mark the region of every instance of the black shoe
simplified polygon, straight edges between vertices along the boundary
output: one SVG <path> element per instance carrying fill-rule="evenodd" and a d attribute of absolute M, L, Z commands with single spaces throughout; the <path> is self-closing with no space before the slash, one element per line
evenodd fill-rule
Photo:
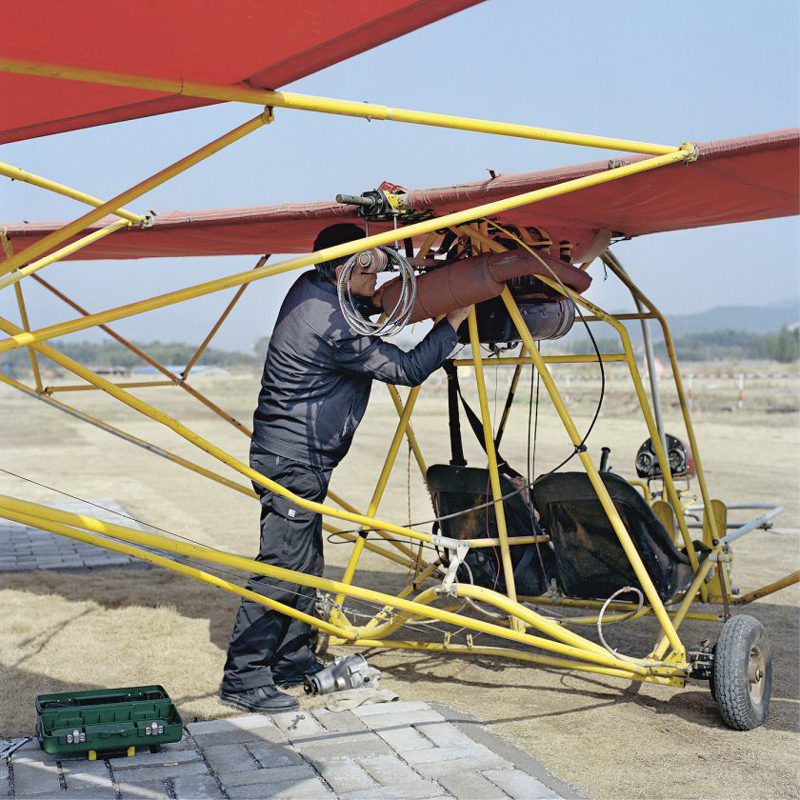
<path fill-rule="evenodd" d="M 295 698 L 280 691 L 274 686 L 262 686 L 240 692 L 232 692 L 220 691 L 219 699 L 222 704 L 259 713 L 273 713 L 289 711 L 299 708 L 299 701 Z"/>
<path fill-rule="evenodd" d="M 295 672 L 284 674 L 274 669 L 271 671 L 276 685 L 282 688 L 291 688 L 303 684 L 306 676 L 314 675 L 325 668 L 325 664 L 316 659 L 300 672 Z"/>

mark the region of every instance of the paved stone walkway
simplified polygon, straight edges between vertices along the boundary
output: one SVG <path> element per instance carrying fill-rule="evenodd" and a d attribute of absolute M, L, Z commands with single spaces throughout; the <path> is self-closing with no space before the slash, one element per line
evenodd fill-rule
<path fill-rule="evenodd" d="M 113 758 L 104 761 L 58 760 L 41 752 L 35 739 L 16 751 L 8 762 L 0 761 L 0 798 L 53 800 L 207 800 L 237 800 L 277 798 L 360 800 L 457 798 L 461 800 L 535 800 L 539 798 L 577 798 L 575 792 L 547 772 L 538 762 L 476 723 L 438 704 L 413 701 L 362 706 L 354 711 L 331 712 L 324 709 L 268 716 L 254 715 L 188 724 L 183 740 L 155 754 L 144 752 L 130 758 Z"/>
<path fill-rule="evenodd" d="M 39 569 L 58 570 L 87 570 L 112 567 L 150 568 L 148 564 L 125 555 L 43 530 L 0 520 L 0 573 L 26 571 Z M 126 509 L 113 498 L 100 498 L 87 503 L 80 501 L 61 501 L 47 504 L 58 509 L 89 516 L 105 521 L 143 530 L 143 526 L 114 512 L 126 514 Z"/>

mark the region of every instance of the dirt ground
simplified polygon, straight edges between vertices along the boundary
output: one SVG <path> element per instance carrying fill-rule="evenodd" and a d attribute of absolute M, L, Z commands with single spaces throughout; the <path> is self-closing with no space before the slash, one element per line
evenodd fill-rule
<path fill-rule="evenodd" d="M 706 685 L 691 681 L 681 690 L 491 658 L 387 651 L 368 653 L 371 663 L 383 671 L 383 682 L 406 699 L 438 700 L 473 715 L 532 754 L 589 798 L 784 798 L 800 796 L 798 604 L 800 587 L 796 586 L 747 607 L 770 633 L 774 662 L 773 704 L 767 724 L 746 734 L 724 728 Z M 66 574 L 43 572 L 0 576 L 0 737 L 33 732 L 35 694 L 75 689 L 159 683 L 168 688 L 187 721 L 233 714 L 215 699 L 237 600 L 231 594 L 155 569 Z M 251 556 L 257 545 L 257 503 L 9 389 L 0 386 L 0 467 L 81 498 L 115 497 L 138 519 L 222 549 Z M 734 545 L 734 582 L 744 593 L 799 568 L 800 554 L 800 438 L 796 381 L 748 395 L 745 410 L 735 412 L 736 391 L 705 398 L 695 422 L 711 492 L 727 502 L 782 502 L 787 508 L 772 530 L 754 532 Z M 397 418 L 384 388 L 378 385 L 351 454 L 334 473 L 332 488 L 362 509 L 367 505 Z M 113 424 L 232 478 L 237 476 L 171 432 L 97 392 L 85 392 L 68 401 Z M 614 469 L 630 477 L 635 451 L 646 436 L 644 426 L 610 383 L 607 401 L 589 443 L 593 455 L 608 444 Z M 139 393 L 244 461 L 249 443 L 242 434 L 217 420 L 183 392 L 172 388 L 143 390 Z M 403 447 L 378 514 L 400 523 L 428 518 L 431 508 L 419 472 Z M 446 397 L 441 386 L 425 387 L 412 420 L 428 463 L 448 461 Z M 244 422 L 249 422 L 257 390 L 256 375 L 197 378 L 195 384 Z M 536 441 L 536 473 L 550 469 L 572 449 L 547 402 L 541 402 Z M 607 628 L 610 644 L 631 655 L 645 655 L 657 634 L 652 619 Z M 528 386 L 523 386 L 502 445 L 503 455 L 520 469 L 525 464 Z M 367 553 L 357 574 L 357 584 L 390 591 L 405 585 L 403 569 Z M 576 378 L 571 384 L 570 401 L 579 430 L 585 430 L 594 411 L 597 383 Z M 0 492 L 41 503 L 59 500 L 55 492 L 0 472 Z M 687 645 L 718 636 L 719 624 L 691 620 L 680 630 Z M 349 544 L 326 545 L 327 575 L 340 577 L 350 550 Z M 490 401 L 501 414 L 506 376 L 487 371 Z M 673 399 L 665 395 L 667 430 L 682 435 Z M 480 452 L 464 425 L 469 463 L 481 466 Z"/>

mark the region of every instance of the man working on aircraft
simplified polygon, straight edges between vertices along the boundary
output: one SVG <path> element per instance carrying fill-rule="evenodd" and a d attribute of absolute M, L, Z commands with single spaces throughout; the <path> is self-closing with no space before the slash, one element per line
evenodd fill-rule
<path fill-rule="evenodd" d="M 296 281 L 284 300 L 270 341 L 254 423 L 250 457 L 251 467 L 302 498 L 324 502 L 332 470 L 349 450 L 353 435 L 365 412 L 373 379 L 408 386 L 418 385 L 439 368 L 457 343 L 456 329 L 468 314 L 467 308 L 451 312 L 415 348 L 407 352 L 376 337 L 355 334 L 346 323 L 337 298 L 336 279 L 348 256 L 319 264 Z M 268 712 L 290 710 L 299 706 L 297 699 L 275 688 L 296 685 L 323 667 L 312 651 L 312 626 L 244 598 L 237 615 L 229 646 L 220 698 L 226 704 L 253 711 Z M 254 484 L 261 497 L 261 537 L 258 561 L 319 576 L 323 569 L 322 518 L 281 496 Z M 316 590 L 254 574 L 247 588 L 313 616 Z M 321 231 L 314 244 L 315 251 L 364 237 L 363 231 L 354 224 L 338 224 Z M 354 269 L 351 284 L 351 293 L 378 308 L 380 292 L 375 293 L 376 274 Z"/>

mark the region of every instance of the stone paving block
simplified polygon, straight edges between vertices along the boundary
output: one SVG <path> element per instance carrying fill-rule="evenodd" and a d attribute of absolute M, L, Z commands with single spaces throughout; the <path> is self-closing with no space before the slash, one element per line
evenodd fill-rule
<path fill-rule="evenodd" d="M 287 746 L 275 745 L 260 743 L 249 743 L 245 746 L 259 764 L 264 768 L 271 768 L 285 766 L 300 765 L 305 763 L 299 753 Z"/>
<path fill-rule="evenodd" d="M 173 786 L 177 800 L 222 800 L 223 795 L 216 780 L 212 777 L 204 777 L 186 777 L 176 778 L 173 782 Z"/>
<path fill-rule="evenodd" d="M 9 790 L 8 777 L 8 766 L 5 759 L 0 759 L 0 798 L 7 798 Z"/>
<path fill-rule="evenodd" d="M 292 739 L 292 746 L 303 753 L 311 747 L 322 746 L 338 746 L 343 748 L 360 743 L 366 743 L 371 742 L 376 743 L 380 741 L 379 737 L 375 732 L 369 730 L 339 733 L 326 731 L 321 734 Z"/>
<path fill-rule="evenodd" d="M 355 741 L 347 740 L 339 740 L 335 743 L 310 745 L 302 749 L 302 754 L 306 759 L 323 760 L 331 760 L 345 758 L 356 758 L 364 755 L 393 754 L 393 750 L 382 740 L 377 735 L 372 738 Z"/>
<path fill-rule="evenodd" d="M 326 733 L 324 728 L 310 712 L 292 711 L 272 715 L 272 719 L 290 740 Z"/>
<path fill-rule="evenodd" d="M 258 767 L 256 761 L 244 744 L 231 744 L 229 745 L 218 745 L 204 748 L 203 753 L 213 771 L 220 775 L 240 771 L 248 771 Z"/>
<path fill-rule="evenodd" d="M 447 748 L 431 748 L 424 750 L 408 751 L 403 753 L 403 758 L 418 772 L 422 775 L 429 778 L 437 778 L 443 775 L 478 770 L 513 768 L 511 764 L 487 748 L 474 743 L 470 748 L 465 747 Z"/>
<path fill-rule="evenodd" d="M 68 791 L 78 790 L 83 791 L 91 790 L 106 794 L 109 788 L 114 795 L 111 774 L 104 762 L 87 762 L 83 764 L 75 763 L 71 765 L 62 762 L 62 770 L 66 786 Z"/>
<path fill-rule="evenodd" d="M 457 798 L 467 798 L 471 800 L 508 800 L 508 795 L 477 771 L 466 771 L 439 776 L 438 781 L 449 793 Z"/>
<path fill-rule="evenodd" d="M 37 739 L 34 737 L 33 739 L 12 753 L 12 758 L 13 762 L 20 761 L 31 763 L 35 762 L 55 765 L 59 759 L 58 756 L 49 754 L 41 749 Z"/>
<path fill-rule="evenodd" d="M 398 785 L 419 780 L 419 775 L 411 769 L 408 765 L 395 755 L 385 755 L 375 755 L 357 756 L 356 759 L 363 769 L 367 772 L 377 781 L 383 785 Z"/>
<path fill-rule="evenodd" d="M 68 789 L 59 793 L 56 800 L 115 800 L 116 796 L 116 790 L 110 782 L 108 786 L 98 787 L 83 787 L 75 789 Z M 37 796 L 32 800 L 51 800 L 51 798 L 45 798 L 41 796 Z"/>
<path fill-rule="evenodd" d="M 102 760 L 94 761 L 90 761 L 86 758 L 63 758 L 61 761 L 62 772 L 67 779 L 74 775 L 90 775 L 98 777 L 109 777 L 110 773 L 106 762 Z"/>
<path fill-rule="evenodd" d="M 38 760 L 20 759 L 14 758 L 12 762 L 13 766 L 14 789 L 16 798 L 22 798 L 29 795 L 46 794 L 54 795 L 60 793 L 60 783 L 57 764 L 48 764 Z"/>
<path fill-rule="evenodd" d="M 263 715 L 253 714 L 236 717 L 202 721 L 190 723 L 185 726 L 187 732 L 192 736 L 205 735 L 213 733 L 275 726 L 270 717 Z"/>
<path fill-rule="evenodd" d="M 468 757 L 473 758 L 492 756 L 498 757 L 491 750 L 480 744 L 472 742 L 469 747 L 431 748 L 410 752 L 402 757 L 414 768 L 420 764 L 459 759 Z"/>
<path fill-rule="evenodd" d="M 365 704 L 353 710 L 355 715 L 363 719 L 370 716 L 392 713 L 401 713 L 415 711 L 424 711 L 431 710 L 429 705 L 423 701 L 397 701 L 388 703 L 379 703 Z"/>
<path fill-rule="evenodd" d="M 335 800 L 335 797 L 319 778 L 307 778 L 294 781 L 277 783 L 244 785 L 233 788 L 229 794 L 232 800 L 291 800 Z"/>
<path fill-rule="evenodd" d="M 415 765 L 414 768 L 422 775 L 429 778 L 438 779 L 442 776 L 455 773 L 476 770 L 482 771 L 488 769 L 511 769 L 514 765 L 495 754 L 488 756 L 468 756 L 463 758 Z"/>
<path fill-rule="evenodd" d="M 388 727 L 400 727 L 414 725 L 420 725 L 430 723 L 445 722 L 444 717 L 435 710 L 429 708 L 427 709 L 415 709 L 408 711 L 401 711 L 394 714 L 377 715 L 377 714 L 362 718 L 366 725 L 373 729 Z"/>
<path fill-rule="evenodd" d="M 293 766 L 279 767 L 268 769 L 256 769 L 248 771 L 230 773 L 220 778 L 224 788 L 233 796 L 238 795 L 238 790 L 231 791 L 232 787 L 236 787 L 256 784 L 260 785 L 272 783 L 287 783 L 316 777 L 315 771 L 307 764 Z"/>
<path fill-rule="evenodd" d="M 208 769 L 205 763 L 201 761 L 195 761 L 186 763 L 178 763 L 173 766 L 161 765 L 142 766 L 123 770 L 115 770 L 115 780 L 131 783 L 142 781 L 158 781 L 166 779 L 195 775 L 208 775 Z"/>
<path fill-rule="evenodd" d="M 417 779 L 417 781 L 400 786 L 387 786 L 355 792 L 339 796 L 338 800 L 427 800 L 431 798 L 448 797 L 443 792 L 442 788 L 437 782 Z"/>
<path fill-rule="evenodd" d="M 333 712 L 327 709 L 316 709 L 311 712 L 314 717 L 319 721 L 324 728 L 328 731 L 339 733 L 345 733 L 361 731 L 367 731 L 367 726 L 358 717 L 349 710 L 345 711 Z"/>
<path fill-rule="evenodd" d="M 489 780 L 497 785 L 515 800 L 533 800 L 558 798 L 558 795 L 542 783 L 528 774 L 520 770 L 512 768 L 510 769 L 500 769 L 484 770 L 483 773 Z"/>
<path fill-rule="evenodd" d="M 192 737 L 185 731 L 182 738 L 179 742 L 168 743 L 161 745 L 162 752 L 169 752 L 178 750 L 195 749 L 196 745 Z"/>
<path fill-rule="evenodd" d="M 433 746 L 431 741 L 421 734 L 411 726 L 401 727 L 386 726 L 376 730 L 377 734 L 396 751 L 400 752 L 425 749 Z"/>
<path fill-rule="evenodd" d="M 154 781 L 131 782 L 120 780 L 117 783 L 117 787 L 120 793 L 121 800 L 169 800 L 169 795 L 163 781 L 158 780 Z"/>
<path fill-rule="evenodd" d="M 271 722 L 269 718 L 261 715 L 192 723 L 185 727 L 198 745 L 204 748 L 208 746 L 247 742 L 267 742 L 279 744 L 287 741 L 286 736 Z"/>
<path fill-rule="evenodd" d="M 262 742 L 276 744 L 286 744 L 287 740 L 283 733 L 273 726 L 265 727 L 256 728 L 232 729 L 215 733 L 194 736 L 196 744 L 203 749 L 210 746 L 238 743 Z"/>
<path fill-rule="evenodd" d="M 446 721 L 441 722 L 422 723 L 415 726 L 418 731 L 433 742 L 437 747 L 464 747 L 473 746 L 475 742 L 451 723 Z"/>
<path fill-rule="evenodd" d="M 364 770 L 357 763 L 350 759 L 343 759 L 339 760 L 316 760 L 311 762 L 325 781 L 334 791 L 337 795 L 351 793 L 363 790 L 380 788 L 379 784 Z"/>
<path fill-rule="evenodd" d="M 154 765 L 162 766 L 169 764 L 192 762 L 201 760 L 200 754 L 195 750 L 180 750 L 155 753 L 145 752 L 137 752 L 135 756 L 113 758 L 108 761 L 115 771 L 120 771 L 140 767 Z"/>

